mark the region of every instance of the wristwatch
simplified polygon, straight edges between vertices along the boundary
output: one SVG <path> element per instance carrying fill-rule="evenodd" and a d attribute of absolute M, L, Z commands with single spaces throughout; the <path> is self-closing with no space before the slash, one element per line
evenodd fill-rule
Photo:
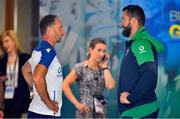
<path fill-rule="evenodd" d="M 103 71 L 107 69 L 109 70 L 110 68 L 111 67 L 107 66 L 101 69 L 103 70 Z"/>

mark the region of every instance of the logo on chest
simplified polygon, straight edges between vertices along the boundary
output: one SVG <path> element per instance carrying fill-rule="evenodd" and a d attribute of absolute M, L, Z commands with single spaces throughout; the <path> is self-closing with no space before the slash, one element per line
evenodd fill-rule
<path fill-rule="evenodd" d="M 62 68 L 60 66 L 58 69 L 57 77 L 62 77 Z"/>
<path fill-rule="evenodd" d="M 147 52 L 144 47 L 145 46 L 140 46 L 139 49 L 139 54 L 146 52 Z"/>

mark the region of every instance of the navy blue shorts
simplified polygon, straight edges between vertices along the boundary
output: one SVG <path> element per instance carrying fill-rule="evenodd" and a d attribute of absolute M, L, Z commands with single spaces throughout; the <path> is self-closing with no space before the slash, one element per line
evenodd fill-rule
<path fill-rule="evenodd" d="M 32 118 L 39 118 L 37 119 L 43 118 L 50 119 L 54 119 L 57 118 L 55 119 L 62 118 L 60 116 L 56 116 L 46 115 L 39 114 L 29 111 L 28 112 L 28 117 L 29 119 Z"/>

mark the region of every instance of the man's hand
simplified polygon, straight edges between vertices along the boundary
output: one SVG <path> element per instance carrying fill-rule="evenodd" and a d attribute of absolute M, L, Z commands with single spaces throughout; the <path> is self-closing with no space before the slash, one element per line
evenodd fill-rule
<path fill-rule="evenodd" d="M 3 119 L 4 115 L 3 111 L 1 109 L 0 114 L 0 119 Z"/>
<path fill-rule="evenodd" d="M 57 101 L 50 101 L 47 105 L 48 108 L 51 109 L 54 113 L 54 114 L 58 112 L 59 108 L 58 103 Z"/>
<path fill-rule="evenodd" d="M 120 98 L 119 98 L 121 103 L 124 104 L 130 104 L 130 103 L 127 98 L 129 94 L 128 92 L 123 92 L 120 94 Z"/>

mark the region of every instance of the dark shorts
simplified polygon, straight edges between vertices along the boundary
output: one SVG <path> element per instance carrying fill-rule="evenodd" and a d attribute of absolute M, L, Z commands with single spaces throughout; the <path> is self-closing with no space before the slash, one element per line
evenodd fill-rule
<path fill-rule="evenodd" d="M 28 112 L 28 117 L 29 119 L 34 118 L 38 118 L 38 119 L 42 118 L 51 119 L 55 119 L 56 118 L 57 119 L 62 117 L 58 116 L 44 115 L 40 114 L 29 111 Z"/>

